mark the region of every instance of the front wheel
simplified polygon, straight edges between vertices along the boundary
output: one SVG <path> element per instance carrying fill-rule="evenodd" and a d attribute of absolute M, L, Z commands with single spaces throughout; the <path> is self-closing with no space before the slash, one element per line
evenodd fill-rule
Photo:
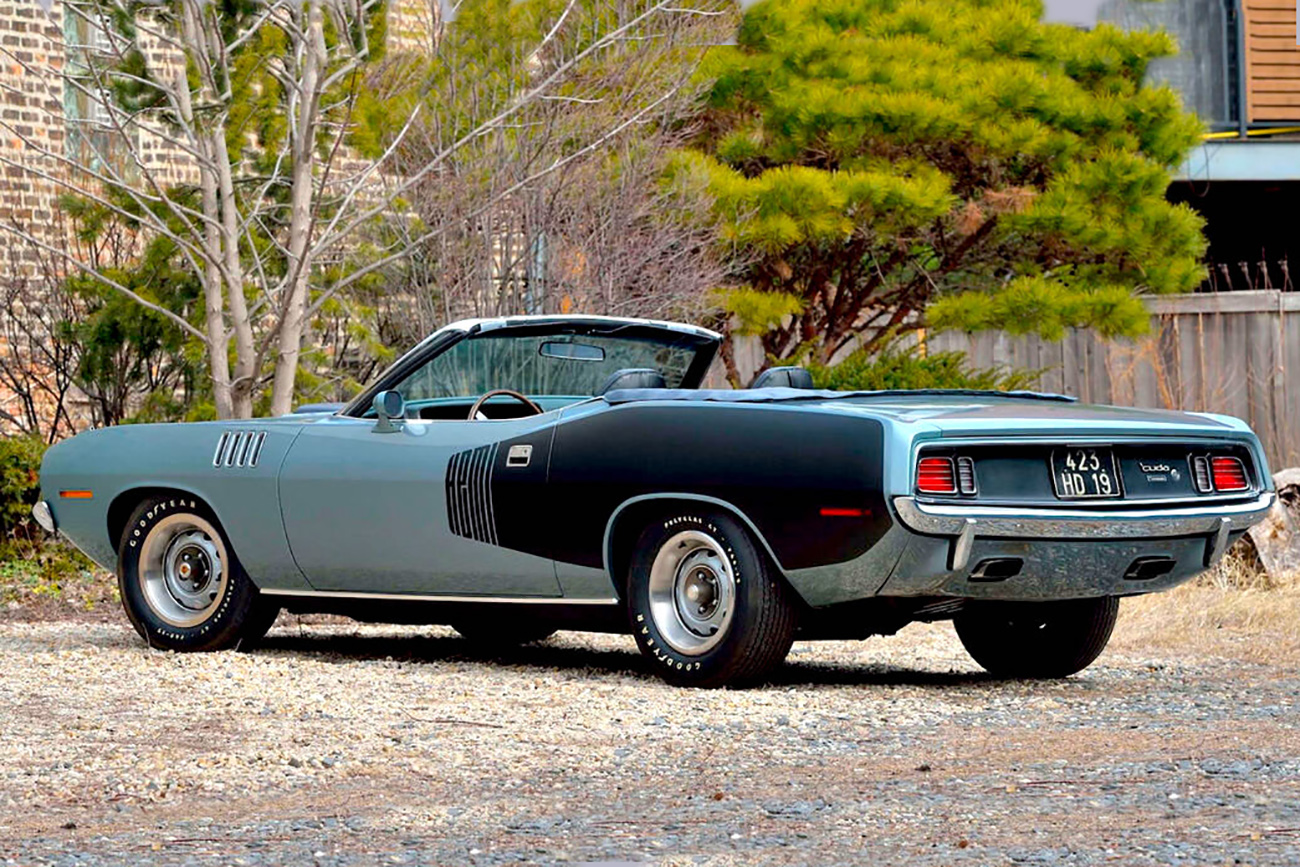
<path fill-rule="evenodd" d="M 741 686 L 761 681 L 783 662 L 793 642 L 796 610 L 791 591 L 756 546 L 746 528 L 727 514 L 686 512 L 656 520 L 640 536 L 633 555 L 627 593 L 628 612 L 635 639 L 660 676 L 673 684 L 701 687 Z"/>
<path fill-rule="evenodd" d="M 268 632 L 279 609 L 262 597 L 243 569 L 214 516 L 199 500 L 186 495 L 146 498 L 133 513 L 119 542 L 118 575 L 120 593 L 126 613 L 136 630 L 151 646 L 178 651 L 210 651 L 251 645 Z"/>
<path fill-rule="evenodd" d="M 1119 602 L 1115 596 L 1091 599 L 1042 602 L 969 602 L 954 621 L 957 633 L 966 650 L 979 665 L 995 676 L 1015 678 L 1062 678 L 1081 671 L 1095 661 L 1107 644 L 1116 622 Z"/>

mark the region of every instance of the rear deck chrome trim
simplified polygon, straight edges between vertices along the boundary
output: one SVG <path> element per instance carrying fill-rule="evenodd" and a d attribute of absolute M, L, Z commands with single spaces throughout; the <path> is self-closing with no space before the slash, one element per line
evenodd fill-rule
<path fill-rule="evenodd" d="M 914 440 L 912 448 L 911 478 L 915 478 L 917 465 L 926 450 L 950 451 L 969 446 L 1107 447 L 1142 445 L 1184 447 L 1190 452 L 1208 448 L 1244 447 L 1252 455 L 1251 466 L 1247 474 L 1250 487 L 1246 490 L 1226 493 L 1204 492 L 1191 496 L 1143 498 L 1140 502 L 1145 506 L 1208 504 L 1237 499 L 1254 494 L 1265 495 L 1258 477 L 1260 458 L 1248 440 L 1201 429 L 1174 429 L 1156 434 L 1105 436 L 1094 435 L 1072 436 L 1046 436 L 1039 434 L 994 436 L 952 432 L 938 438 Z M 1107 509 L 1116 501 L 1112 498 L 1098 498 L 1093 500 L 1069 500 L 1075 509 Z M 1004 506 L 1010 509 L 1028 509 L 1033 507 L 1017 501 L 981 499 L 983 507 Z M 939 504 L 936 498 L 922 495 L 916 498 L 918 503 L 927 506 Z M 944 500 L 943 505 L 961 500 Z M 1191 475 L 1195 478 L 1194 466 Z"/>
<path fill-rule="evenodd" d="M 523 597 L 480 596 L 376 593 L 344 591 L 327 591 L 263 588 L 259 590 L 264 595 L 277 596 L 348 599 L 383 601 L 412 601 L 458 603 L 470 602 L 475 603 L 555 604 L 572 605 L 616 605 L 621 602 L 616 598 Z"/>

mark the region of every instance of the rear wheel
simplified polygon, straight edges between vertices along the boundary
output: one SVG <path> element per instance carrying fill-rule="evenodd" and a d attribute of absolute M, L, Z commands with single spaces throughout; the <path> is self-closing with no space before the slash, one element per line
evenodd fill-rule
<path fill-rule="evenodd" d="M 763 681 L 785 658 L 793 641 L 796 613 L 791 591 L 755 544 L 745 527 L 728 515 L 719 512 L 682 513 L 655 521 L 642 532 L 634 551 L 627 594 L 629 616 L 636 641 L 659 675 L 673 684 L 702 687 L 741 686 Z"/>
<path fill-rule="evenodd" d="M 137 507 L 128 522 L 119 543 L 118 576 L 120 593 L 126 613 L 138 633 L 152 646 L 179 651 L 210 651 L 251 645 L 264 636 L 274 622 L 279 608 L 262 597 L 243 569 L 211 511 L 194 497 L 178 495 L 148 498 Z"/>
<path fill-rule="evenodd" d="M 1118 597 L 1046 602 L 969 602 L 954 621 L 957 633 L 968 653 L 984 669 L 997 676 L 1017 678 L 1058 678 L 1077 673 L 1095 661 L 1107 644 L 1117 619 Z"/>

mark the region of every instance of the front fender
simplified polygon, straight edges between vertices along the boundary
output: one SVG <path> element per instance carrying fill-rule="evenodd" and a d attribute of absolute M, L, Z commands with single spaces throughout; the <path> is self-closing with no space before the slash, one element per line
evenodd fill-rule
<path fill-rule="evenodd" d="M 82 433 L 48 450 L 42 467 L 42 496 L 49 504 L 59 531 L 100 566 L 116 569 L 117 531 L 135 505 L 152 492 L 171 491 L 200 499 L 215 514 L 247 572 L 259 586 L 297 588 L 308 586 L 290 556 L 279 506 L 278 467 L 303 425 L 278 423 L 226 422 L 212 423 L 123 426 Z M 256 464 L 215 466 L 215 452 L 223 434 L 231 430 L 266 432 Z M 69 490 L 88 491 L 89 497 L 71 498 L 60 495 Z"/>

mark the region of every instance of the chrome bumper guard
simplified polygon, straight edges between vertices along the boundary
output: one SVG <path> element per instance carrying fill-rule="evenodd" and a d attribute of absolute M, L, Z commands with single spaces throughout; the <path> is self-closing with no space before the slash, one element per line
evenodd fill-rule
<path fill-rule="evenodd" d="M 1227 505 L 1141 510 L 1108 511 L 1069 509 L 985 507 L 974 505 L 921 503 L 908 496 L 896 497 L 892 503 L 902 523 L 916 533 L 954 537 L 949 556 L 949 568 L 954 571 L 966 569 L 975 537 L 1101 540 L 1115 538 L 1155 538 L 1205 535 L 1208 541 L 1205 566 L 1212 566 L 1222 557 L 1231 533 L 1245 530 L 1262 520 L 1274 503 L 1275 493 L 1265 491 L 1252 501 Z"/>
<path fill-rule="evenodd" d="M 56 532 L 57 526 L 50 507 L 47 501 L 42 500 L 32 506 L 31 510 L 34 520 L 48 533 L 53 534 Z"/>

